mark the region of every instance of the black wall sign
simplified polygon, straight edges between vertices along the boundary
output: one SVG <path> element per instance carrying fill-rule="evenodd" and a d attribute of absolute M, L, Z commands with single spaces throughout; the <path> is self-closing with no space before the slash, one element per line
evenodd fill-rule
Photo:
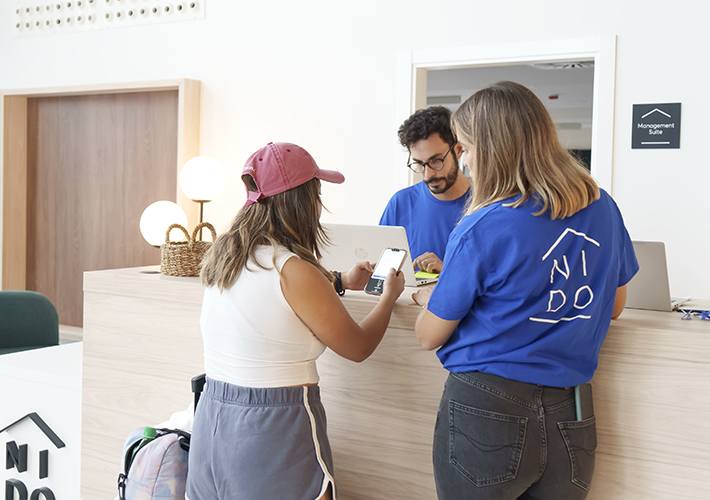
<path fill-rule="evenodd" d="M 651 149 L 666 148 L 676 149 L 680 148 L 681 107 L 681 103 L 668 103 L 664 104 L 641 104 L 633 105 L 632 149 Z"/>

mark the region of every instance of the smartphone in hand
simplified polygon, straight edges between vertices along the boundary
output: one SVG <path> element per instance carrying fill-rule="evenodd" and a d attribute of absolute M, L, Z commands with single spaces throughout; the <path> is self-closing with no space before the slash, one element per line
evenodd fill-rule
<path fill-rule="evenodd" d="M 390 269 L 393 268 L 399 273 L 407 255 L 407 250 L 394 248 L 385 248 L 380 256 L 370 279 L 364 288 L 364 292 L 375 295 L 381 295 L 383 290 L 384 281 Z"/>

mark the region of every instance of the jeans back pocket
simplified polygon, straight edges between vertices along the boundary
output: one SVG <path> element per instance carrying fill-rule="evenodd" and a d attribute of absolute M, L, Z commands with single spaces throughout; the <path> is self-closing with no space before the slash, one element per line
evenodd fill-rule
<path fill-rule="evenodd" d="M 450 417 L 449 451 L 451 464 L 462 474 L 477 486 L 497 484 L 514 479 L 517 473 L 525 441 L 528 418 L 524 417 L 512 416 L 483 410 L 463 405 L 454 401 L 450 401 L 449 409 Z"/>
<path fill-rule="evenodd" d="M 582 421 L 558 422 L 557 425 L 560 430 L 568 452 L 571 464 L 572 474 L 572 482 L 584 490 L 588 490 L 594 473 L 595 459 L 595 451 L 597 447 L 596 421 L 595 417 L 591 417 Z"/>

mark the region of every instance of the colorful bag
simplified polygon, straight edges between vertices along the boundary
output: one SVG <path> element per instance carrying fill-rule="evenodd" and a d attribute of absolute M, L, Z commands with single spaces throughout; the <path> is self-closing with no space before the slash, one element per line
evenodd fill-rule
<path fill-rule="evenodd" d="M 144 442 L 143 437 L 143 426 L 133 431 L 126 440 L 123 451 L 123 472 L 119 475 L 118 486 L 119 491 L 118 500 L 184 500 L 187 476 L 190 433 L 177 429 L 171 429 L 161 428 L 156 430 L 156 437 L 150 441 Z"/>

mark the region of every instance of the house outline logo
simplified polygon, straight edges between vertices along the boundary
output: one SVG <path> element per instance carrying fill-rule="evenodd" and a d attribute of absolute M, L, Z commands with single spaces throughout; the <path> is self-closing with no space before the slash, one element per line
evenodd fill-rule
<path fill-rule="evenodd" d="M 64 442 L 59 437 L 44 421 L 35 411 L 22 417 L 16 421 L 2 429 L 0 429 L 0 434 L 1 434 L 19 425 L 28 419 L 35 423 L 35 424 L 55 446 L 58 449 L 62 448 L 66 446 Z"/>
<path fill-rule="evenodd" d="M 640 118 L 643 119 L 644 119 L 652 114 L 657 112 L 662 114 L 668 118 L 672 118 L 673 117 L 669 114 L 657 108 L 654 108 L 654 109 L 645 114 Z"/>
<path fill-rule="evenodd" d="M 575 291 L 573 307 L 579 310 L 580 314 L 570 317 L 545 318 L 532 316 L 528 320 L 535 322 L 555 324 L 564 321 L 587 320 L 592 318 L 588 315 L 580 313 L 594 301 L 594 293 L 589 285 L 584 285 Z M 575 269 L 570 269 L 566 252 L 559 259 L 552 257 L 550 276 L 550 284 L 554 286 L 556 277 L 561 276 L 567 281 L 573 273 L 581 271 Z M 566 228 L 543 256 L 541 260 L 545 262 L 565 238 L 570 234 L 581 238 L 601 249 L 600 243 L 582 232 L 577 231 L 571 228 Z M 562 286 L 549 290 L 549 298 L 546 313 L 557 313 L 567 302 L 568 298 L 564 291 Z M 587 261 L 586 250 L 582 249 L 580 257 L 582 267 L 581 272 L 584 277 L 587 277 Z M 580 304 L 580 298 L 587 301 Z"/>

